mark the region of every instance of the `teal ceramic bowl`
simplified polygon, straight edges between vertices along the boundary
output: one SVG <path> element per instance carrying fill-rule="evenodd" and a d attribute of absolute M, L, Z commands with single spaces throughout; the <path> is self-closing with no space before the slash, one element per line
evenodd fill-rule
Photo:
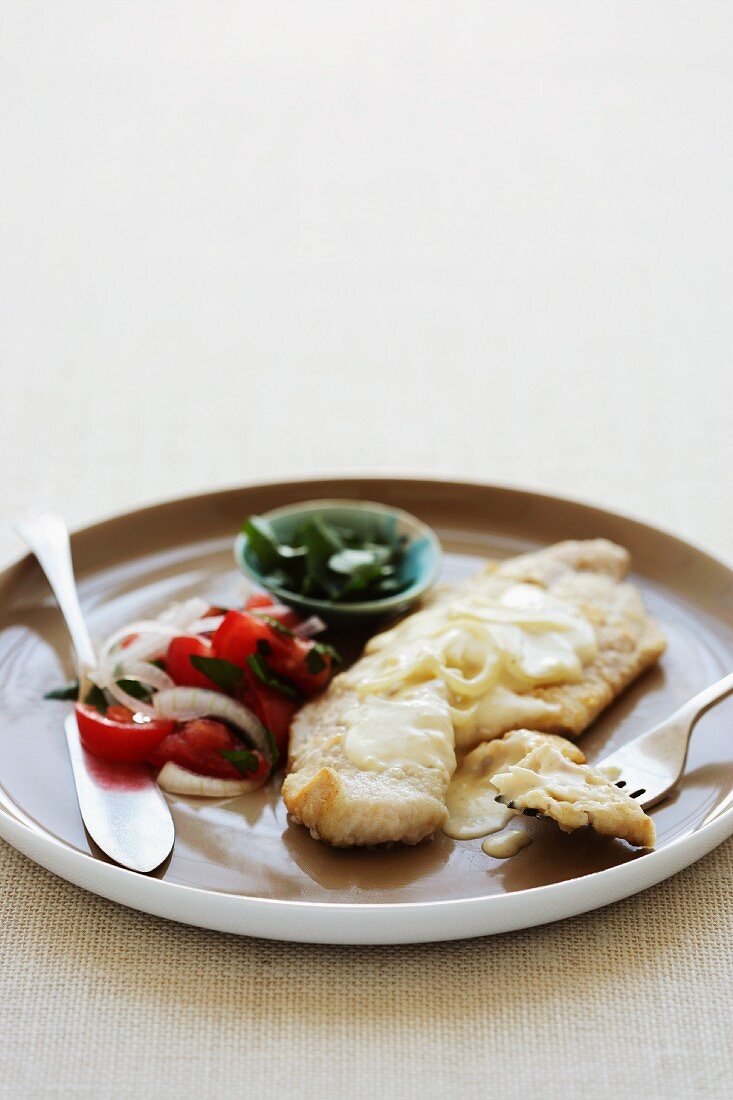
<path fill-rule="evenodd" d="M 430 589 L 438 577 L 442 556 L 440 542 L 432 529 L 407 512 L 377 503 L 345 500 L 311 500 L 274 509 L 264 514 L 279 538 L 287 540 L 310 515 L 318 514 L 349 527 L 367 539 L 373 534 L 375 526 L 381 531 L 407 537 L 408 545 L 398 575 L 407 585 L 402 591 L 387 597 L 359 602 L 337 602 L 300 595 L 271 582 L 261 571 L 244 533 L 240 533 L 235 540 L 234 555 L 237 566 L 253 581 L 284 603 L 307 615 L 317 615 L 330 625 L 342 628 L 357 628 L 403 613 Z"/>

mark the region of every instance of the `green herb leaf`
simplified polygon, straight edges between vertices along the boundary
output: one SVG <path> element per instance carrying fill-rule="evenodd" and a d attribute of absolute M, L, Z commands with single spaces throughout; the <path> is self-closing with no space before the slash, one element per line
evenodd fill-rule
<path fill-rule="evenodd" d="M 303 541 L 308 553 L 326 561 L 333 555 L 343 549 L 343 541 L 336 527 L 320 516 L 316 515 L 311 517 L 303 529 Z"/>
<path fill-rule="evenodd" d="M 69 700 L 76 701 L 78 698 L 80 685 L 78 680 L 74 680 L 65 685 L 47 692 L 42 697 L 48 700 Z"/>
<path fill-rule="evenodd" d="M 343 543 L 336 529 L 318 516 L 313 516 L 303 528 L 303 540 L 307 551 L 305 580 L 309 590 L 315 594 L 322 589 L 330 599 L 337 599 L 343 589 L 343 581 L 329 573 L 329 560 L 343 550 Z"/>
<path fill-rule="evenodd" d="M 104 691 L 96 685 L 92 685 L 84 700 L 85 704 L 95 708 L 103 714 L 106 714 L 108 706 L 107 698 Z"/>
<path fill-rule="evenodd" d="M 271 764 L 272 769 L 275 770 L 280 759 L 280 755 L 274 736 L 266 727 L 264 731 L 268 747 L 268 750 L 265 754 Z"/>
<path fill-rule="evenodd" d="M 268 581 L 271 585 L 295 591 L 297 590 L 302 582 L 302 578 L 296 577 L 294 573 L 288 572 L 279 567 L 273 567 L 267 571 L 266 575 Z"/>
<path fill-rule="evenodd" d="M 263 654 L 258 652 L 247 657 L 248 666 L 257 678 L 265 685 L 276 690 L 291 699 L 297 699 L 300 694 L 295 684 L 285 678 L 279 676 L 270 669 Z"/>
<path fill-rule="evenodd" d="M 257 771 L 259 764 L 259 759 L 254 752 L 244 749 L 242 750 L 220 750 L 221 756 L 233 764 L 238 771 L 246 778 L 252 773 Z"/>
<path fill-rule="evenodd" d="M 292 546 L 280 541 L 269 521 L 262 517 L 252 516 L 244 524 L 242 530 L 246 536 L 252 552 L 259 561 L 271 581 L 287 587 L 299 584 L 302 580 L 306 558 L 306 548 L 300 545 Z"/>
<path fill-rule="evenodd" d="M 377 589 L 378 594 L 385 596 L 395 594 L 403 590 L 405 586 L 403 582 L 395 578 L 388 578 L 380 582 Z"/>
<path fill-rule="evenodd" d="M 343 660 L 336 648 L 329 644 L 320 642 L 315 642 L 315 648 L 323 657 L 328 656 L 335 665 L 343 665 Z"/>
<path fill-rule="evenodd" d="M 123 678 L 116 681 L 118 686 L 134 698 L 138 700 L 146 702 L 150 700 L 152 694 L 146 685 L 137 680 Z"/>
<path fill-rule="evenodd" d="M 252 553 L 258 561 L 269 583 L 301 595 L 336 601 L 367 601 L 405 588 L 410 580 L 398 574 L 398 566 L 405 556 L 407 539 L 397 535 L 397 524 L 394 518 L 362 522 L 360 536 L 355 531 L 315 513 L 298 526 L 287 540 L 280 539 L 271 523 L 263 517 L 251 516 L 243 527 Z"/>
<path fill-rule="evenodd" d="M 326 668 L 327 663 L 323 655 L 315 647 L 310 650 L 306 656 L 305 662 L 309 673 L 314 676 L 319 675 Z"/>
<path fill-rule="evenodd" d="M 243 669 L 233 663 L 221 658 L 207 657 L 191 654 L 189 658 L 191 665 L 206 676 L 225 692 L 230 692 L 236 689 L 243 676 Z"/>
<path fill-rule="evenodd" d="M 277 619 L 265 613 L 260 612 L 255 608 L 252 613 L 254 614 L 279 634 L 288 637 L 295 637 L 295 633 Z"/>
<path fill-rule="evenodd" d="M 397 518 L 393 515 L 388 515 L 383 518 L 381 530 L 381 541 L 386 541 L 392 548 L 396 547 L 399 541 L 397 534 Z"/>
<path fill-rule="evenodd" d="M 344 549 L 331 556 L 328 562 L 329 568 L 335 572 L 350 575 L 361 568 L 374 566 L 376 559 L 375 555 L 371 550 L 363 549 Z M 387 557 L 389 556 L 389 551 L 384 547 Z"/>
<path fill-rule="evenodd" d="M 341 593 L 339 599 L 355 597 L 362 600 L 367 598 L 367 593 L 374 585 L 378 590 L 382 575 L 382 567 L 376 562 L 355 568 L 350 575 L 350 579 Z"/>
<path fill-rule="evenodd" d="M 246 535 L 252 550 L 265 569 L 271 569 L 277 566 L 280 560 L 280 544 L 269 522 L 261 517 L 252 516 L 243 525 L 242 532 Z"/>
<path fill-rule="evenodd" d="M 306 666 L 311 675 L 317 676 L 326 668 L 327 662 L 327 658 L 330 659 L 331 663 L 339 665 L 343 663 L 340 655 L 334 647 L 325 643 L 315 642 L 313 646 L 306 656 L 305 660 Z"/>

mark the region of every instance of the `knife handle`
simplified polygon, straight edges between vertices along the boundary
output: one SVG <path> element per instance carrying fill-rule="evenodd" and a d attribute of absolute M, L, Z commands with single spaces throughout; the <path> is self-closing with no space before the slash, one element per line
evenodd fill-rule
<path fill-rule="evenodd" d="M 60 608 L 73 644 L 79 678 L 83 685 L 88 671 L 94 667 L 96 662 L 94 648 L 82 614 L 74 577 L 68 529 L 62 517 L 49 512 L 26 513 L 15 519 L 13 525 L 16 531 L 24 540 L 36 556 L 48 580 Z"/>

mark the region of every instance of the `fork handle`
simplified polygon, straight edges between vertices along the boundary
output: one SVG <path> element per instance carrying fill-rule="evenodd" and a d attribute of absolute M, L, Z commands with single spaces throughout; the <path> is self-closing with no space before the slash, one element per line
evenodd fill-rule
<path fill-rule="evenodd" d="M 674 717 L 687 720 L 692 726 L 711 707 L 720 700 L 733 693 L 733 672 L 704 689 L 682 706 Z"/>
<path fill-rule="evenodd" d="M 14 528 L 36 556 L 47 578 L 61 610 L 73 644 L 79 678 L 83 682 L 88 671 L 94 668 L 96 661 L 94 649 L 89 633 L 83 618 L 74 577 L 68 529 L 63 518 L 50 512 L 20 517 L 14 521 Z"/>

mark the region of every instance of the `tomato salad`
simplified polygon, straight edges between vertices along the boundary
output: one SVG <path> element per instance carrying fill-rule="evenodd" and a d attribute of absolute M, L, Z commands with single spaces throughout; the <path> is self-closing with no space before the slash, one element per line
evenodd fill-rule
<path fill-rule="evenodd" d="M 143 620 L 115 632 L 100 648 L 98 667 L 89 674 L 93 689 L 75 706 L 82 743 L 90 753 L 110 761 L 146 761 L 158 770 L 158 783 L 169 792 L 201 796 L 231 797 L 261 786 L 286 757 L 289 726 L 297 707 L 327 686 L 339 656 L 333 648 L 314 639 L 324 626 L 317 618 L 301 621 L 296 613 L 262 592 L 251 596 L 241 610 L 212 607 L 197 599 L 172 607 L 156 620 Z M 64 697 L 62 692 L 51 692 L 50 697 Z"/>

